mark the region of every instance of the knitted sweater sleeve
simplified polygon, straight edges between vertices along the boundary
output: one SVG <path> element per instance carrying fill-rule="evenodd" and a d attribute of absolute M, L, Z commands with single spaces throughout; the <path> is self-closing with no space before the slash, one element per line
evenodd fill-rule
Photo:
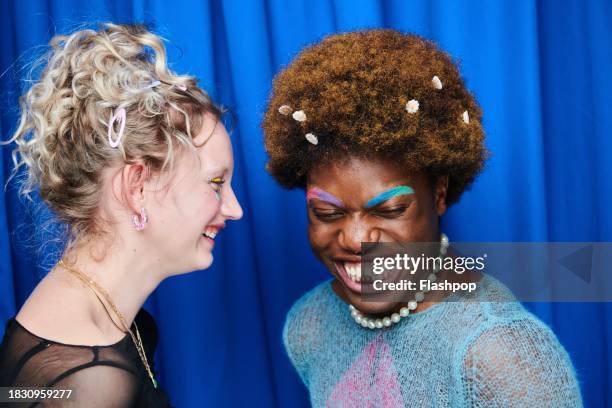
<path fill-rule="evenodd" d="M 459 364 L 463 406 L 470 407 L 582 407 L 581 395 L 571 360 L 550 329 L 538 320 L 528 317 L 515 320 L 501 320 L 483 327 L 468 343 L 460 355 Z"/>

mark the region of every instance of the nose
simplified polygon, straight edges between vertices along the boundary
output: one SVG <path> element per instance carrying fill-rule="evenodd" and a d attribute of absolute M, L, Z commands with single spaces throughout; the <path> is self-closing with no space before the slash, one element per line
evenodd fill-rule
<path fill-rule="evenodd" d="M 243 210 L 234 192 L 230 186 L 225 192 L 222 199 L 221 212 L 224 218 L 234 220 L 239 220 L 243 215 Z"/>
<path fill-rule="evenodd" d="M 361 246 L 362 242 L 379 242 L 380 234 L 377 228 L 369 223 L 359 219 L 347 219 L 338 233 L 338 242 L 340 247 L 346 251 L 355 254 L 361 254 L 362 250 Z"/>

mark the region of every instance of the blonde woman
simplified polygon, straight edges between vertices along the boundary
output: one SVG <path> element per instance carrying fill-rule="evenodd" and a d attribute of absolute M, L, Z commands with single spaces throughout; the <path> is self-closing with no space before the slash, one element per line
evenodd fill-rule
<path fill-rule="evenodd" d="M 16 167 L 26 166 L 28 177 L 21 190 L 25 195 L 38 188 L 43 201 L 53 210 L 58 219 L 70 227 L 69 241 L 61 260 L 40 282 L 15 318 L 9 321 L 0 351 L 0 386 L 33 386 L 72 389 L 75 406 L 169 406 L 167 397 L 159 390 L 152 359 L 157 338 L 154 320 L 141 307 L 153 290 L 167 277 L 209 267 L 216 236 L 229 220 L 238 220 L 243 212 L 231 188 L 233 165 L 232 149 L 226 130 L 219 120 L 221 112 L 192 77 L 176 75 L 168 69 L 164 47 L 159 37 L 138 26 L 106 24 L 98 31 L 84 30 L 54 38 L 44 73 L 23 97 L 20 124 L 10 141 L 17 144 L 15 159 Z"/>

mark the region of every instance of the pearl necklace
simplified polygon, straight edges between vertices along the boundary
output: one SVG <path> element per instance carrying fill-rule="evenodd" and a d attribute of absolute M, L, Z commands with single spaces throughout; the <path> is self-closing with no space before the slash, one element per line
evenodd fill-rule
<path fill-rule="evenodd" d="M 349 310 L 355 322 L 365 328 L 374 329 L 381 329 L 384 327 L 388 327 L 399 322 L 403 318 L 409 316 L 410 312 L 416 309 L 419 303 L 423 301 L 428 290 L 416 292 L 414 299 L 409 302 L 397 312 L 383 318 L 371 318 L 366 316 L 351 304 L 349 304 Z M 438 257 L 443 260 L 446 254 L 449 244 L 449 238 L 442 232 L 440 240 L 440 248 Z M 429 282 L 434 282 L 440 269 L 439 270 L 434 263 L 433 272 L 428 275 Z"/>

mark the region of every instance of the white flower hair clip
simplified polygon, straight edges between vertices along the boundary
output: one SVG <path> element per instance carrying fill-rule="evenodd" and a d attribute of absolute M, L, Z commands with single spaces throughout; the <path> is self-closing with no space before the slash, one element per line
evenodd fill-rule
<path fill-rule="evenodd" d="M 312 133 L 308 133 L 305 135 L 305 139 L 310 143 L 314 145 L 318 145 L 318 140 L 317 136 Z"/>
<path fill-rule="evenodd" d="M 285 116 L 292 114 L 293 119 L 298 122 L 304 122 L 307 120 L 307 116 L 303 110 L 294 111 L 292 112 L 292 108 L 288 105 L 284 104 L 279 107 L 278 110 L 279 113 Z M 313 145 L 318 145 L 318 137 L 314 134 L 309 132 L 304 135 L 306 140 Z"/>
<path fill-rule="evenodd" d="M 432 77 L 432 84 L 435 89 L 440 90 L 444 87 L 443 86 L 442 83 L 440 79 L 437 75 Z"/>
<path fill-rule="evenodd" d="M 299 122 L 303 122 L 307 119 L 306 115 L 303 110 L 298 110 L 300 111 L 294 111 L 292 115 L 293 119 Z"/>
<path fill-rule="evenodd" d="M 419 103 L 417 100 L 413 99 L 407 102 L 405 107 L 408 113 L 413 114 L 417 112 L 419 108 Z"/>
<path fill-rule="evenodd" d="M 292 111 L 291 107 L 288 105 L 283 105 L 278 108 L 278 112 L 281 114 L 286 116 L 290 114 Z"/>

